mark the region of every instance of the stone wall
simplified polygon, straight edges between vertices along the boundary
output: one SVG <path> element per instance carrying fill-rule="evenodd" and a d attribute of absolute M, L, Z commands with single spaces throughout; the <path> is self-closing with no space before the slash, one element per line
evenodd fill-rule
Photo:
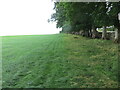
<path fill-rule="evenodd" d="M 107 39 L 110 40 L 114 40 L 115 36 L 115 31 L 110 31 L 112 32 L 107 32 Z M 99 38 L 103 37 L 102 36 L 102 32 L 99 32 Z"/>
<path fill-rule="evenodd" d="M 107 40 L 114 40 L 115 36 L 115 31 L 107 31 Z M 84 31 L 82 30 L 78 32 L 74 32 L 74 31 L 70 33 L 66 33 L 69 34 L 80 35 L 84 36 Z M 98 32 L 98 37 L 96 38 L 102 38 L 102 32 Z"/>

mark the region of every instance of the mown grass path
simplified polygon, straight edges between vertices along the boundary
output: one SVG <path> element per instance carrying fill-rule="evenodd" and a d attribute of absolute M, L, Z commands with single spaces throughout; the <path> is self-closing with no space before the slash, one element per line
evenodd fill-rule
<path fill-rule="evenodd" d="M 9 36 L 3 37 L 3 59 L 3 87 L 14 87 L 33 88 L 44 88 L 42 87 L 49 88 L 93 88 L 110 87 L 112 88 L 117 87 L 117 64 L 118 66 L 117 59 L 117 45 L 113 44 L 111 41 L 96 39 L 90 39 L 83 37 L 79 36 L 79 38 L 75 39 L 73 35 L 61 34 L 58 34 L 54 35 L 39 35 L 17 36 Z"/>

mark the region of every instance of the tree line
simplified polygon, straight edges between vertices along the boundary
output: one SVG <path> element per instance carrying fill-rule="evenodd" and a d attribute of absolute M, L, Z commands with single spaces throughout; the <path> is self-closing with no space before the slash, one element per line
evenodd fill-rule
<path fill-rule="evenodd" d="M 62 28 L 62 31 L 60 31 L 64 33 L 79 34 L 88 37 L 94 38 L 98 38 L 107 39 L 107 27 L 113 27 L 111 28 L 115 29 L 115 34 L 114 41 L 118 43 L 120 43 L 120 22 L 118 18 L 118 13 L 120 13 L 120 2 L 54 2 L 55 7 L 54 5 L 55 14 L 54 12 L 51 16 L 51 19 L 48 20 L 51 21 L 57 22 L 57 28 Z M 101 36 L 99 35 L 98 28 L 102 28 L 102 32 Z"/>

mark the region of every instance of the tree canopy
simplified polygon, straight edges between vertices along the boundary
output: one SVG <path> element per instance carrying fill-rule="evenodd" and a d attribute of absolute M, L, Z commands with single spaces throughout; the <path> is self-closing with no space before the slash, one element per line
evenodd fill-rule
<path fill-rule="evenodd" d="M 57 23 L 57 28 L 62 28 L 62 32 L 69 32 L 76 31 L 78 32 L 82 30 L 87 33 L 90 34 L 89 32 L 90 32 L 93 27 L 99 28 L 105 26 L 110 26 L 114 25 L 115 27 L 119 29 L 120 28 L 120 24 L 118 18 L 118 14 L 120 11 L 120 3 L 118 2 L 55 2 L 55 6 L 54 8 L 56 12 L 51 16 L 51 21 L 56 21 Z M 103 0 L 105 1 L 107 0 Z"/>

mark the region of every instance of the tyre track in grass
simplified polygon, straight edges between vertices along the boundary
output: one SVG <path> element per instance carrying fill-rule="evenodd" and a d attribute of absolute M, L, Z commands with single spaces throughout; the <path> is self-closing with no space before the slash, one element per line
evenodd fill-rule
<path fill-rule="evenodd" d="M 46 48 L 42 50 L 44 51 L 44 54 L 48 48 L 50 48 L 53 46 L 53 43 L 56 43 L 54 42 L 53 37 L 50 42 L 46 45 L 47 47 L 43 47 L 43 48 Z M 31 52 L 30 51 L 26 52 L 25 56 L 30 56 L 32 52 L 33 53 L 33 51 L 35 51 L 36 49 L 39 49 L 39 47 L 37 47 L 31 50 Z M 22 78 L 24 78 L 24 77 L 27 76 L 26 73 L 25 76 L 24 75 L 22 76 L 17 80 L 17 82 L 20 82 Z M 16 85 L 16 84 L 14 84 L 14 81 L 16 81 L 16 79 L 10 81 L 13 81 L 10 86 L 12 86 L 12 85 Z M 26 72 L 32 69 L 32 68 L 35 68 L 33 67 L 31 68 L 29 66 L 25 68 L 29 68 L 29 69 L 27 69 L 27 71 Z M 43 64 L 46 61 L 42 60 Z M 21 64 L 24 64 L 22 61 Z M 47 66 L 45 66 L 47 70 Z M 49 61 L 46 62 L 47 64 Z M 26 61 L 25 64 L 26 64 Z M 23 68 L 24 69 L 25 67 Z M 33 51 L 32 50 L 33 50 Z M 34 58 L 34 57 L 33 57 Z M 45 59 L 45 58 L 44 58 Z M 44 62 L 43 61 L 44 61 Z M 41 62 L 40 62 L 41 63 Z M 20 63 L 19 64 L 20 64 Z M 44 71 L 43 71 L 44 72 Z M 19 75 L 18 75 L 19 76 Z M 19 85 L 18 86 L 19 86 Z"/>
<path fill-rule="evenodd" d="M 36 75 L 32 73 L 32 74 L 35 78 L 32 80 L 31 81 L 33 82 L 26 87 L 30 86 L 29 85 L 34 87 L 38 86 L 36 87 L 44 87 L 48 86 L 47 83 L 48 85 L 49 77 L 50 79 L 52 72 L 53 74 L 52 69 L 52 65 L 54 65 L 54 60 L 55 56 L 54 58 L 55 54 L 55 50 L 57 46 L 57 42 L 59 42 L 59 38 L 60 37 L 56 36 L 55 37 L 54 36 L 48 44 L 47 43 L 48 46 L 44 49 L 43 53 L 44 57 L 43 56 L 42 61 L 36 62 L 36 66 L 32 67 L 33 70 L 36 70 L 37 67 L 38 72 L 37 70 L 37 75 Z M 26 81 L 26 79 L 22 79 L 24 80 L 20 80 L 19 82 Z M 54 55 L 52 56 L 50 56 L 49 54 L 50 52 Z M 49 58 L 47 58 L 48 56 L 45 55 L 49 55 L 49 56 Z M 27 81 L 26 83 L 28 83 Z M 21 84 L 20 82 L 19 84 Z M 16 87 L 18 87 L 17 85 Z"/>
<path fill-rule="evenodd" d="M 50 57 L 49 60 L 47 60 L 46 64 L 45 63 L 44 70 L 43 70 L 43 74 L 42 75 L 44 76 L 42 78 L 43 78 L 42 83 L 41 83 L 42 85 L 40 85 L 41 87 L 50 87 L 51 82 L 52 84 L 53 78 L 54 78 L 54 70 L 53 69 L 57 67 L 54 67 L 55 66 L 55 62 L 57 62 L 55 60 L 56 57 L 55 56 L 57 54 L 56 50 L 58 46 L 58 43 L 60 40 L 59 40 L 59 35 L 57 36 L 56 39 L 53 40 L 53 42 L 51 43 L 51 46 L 47 47 L 46 49 L 50 48 L 50 50 L 48 51 L 49 54 L 51 51 L 52 55 Z M 39 86 L 39 85 L 38 86 Z"/>
<path fill-rule="evenodd" d="M 51 66 L 50 75 L 48 79 L 47 77 L 45 84 L 44 83 L 45 87 L 49 87 L 53 88 L 62 87 L 64 88 L 64 84 L 69 85 L 69 79 L 70 79 L 68 75 L 69 75 L 68 72 L 69 74 L 69 69 L 67 68 L 70 68 L 68 60 L 66 59 L 67 55 L 66 54 L 65 43 L 63 38 L 65 37 L 63 36 L 59 36 L 59 37 L 58 41 L 60 41 L 56 43 L 56 47 L 54 48 L 54 52 L 55 54 L 54 55 L 55 57 L 53 61 L 50 65 L 51 65 L 50 68 Z"/>
<path fill-rule="evenodd" d="M 52 63 L 53 63 L 51 59 L 53 58 L 49 55 L 51 51 L 51 54 L 52 52 L 54 57 L 54 49 L 56 46 L 56 42 L 57 40 L 53 37 L 50 42 L 45 46 L 48 46 L 44 49 L 43 53 L 44 57 L 43 56 L 42 61 L 39 62 L 40 67 L 37 67 L 38 68 L 40 69 L 40 73 L 39 70 L 37 71 L 39 72 L 38 75 L 40 76 L 35 76 L 36 78 L 34 82 L 33 80 L 33 87 L 36 86 L 40 87 L 44 87 L 48 85 L 45 85 L 45 84 L 47 80 L 47 78 L 50 78 L 48 76 L 51 70 L 50 71 L 51 67 Z M 40 82 L 36 83 L 36 79 L 37 81 L 40 80 Z M 48 55 L 50 56 L 45 56 Z M 36 68 L 36 67 L 32 67 L 35 68 Z M 32 82 L 31 85 L 32 87 Z"/>
<path fill-rule="evenodd" d="M 67 79 L 69 79 L 65 76 L 67 76 L 67 72 L 65 68 L 68 63 L 67 64 L 65 56 L 66 52 L 65 54 L 65 48 L 64 43 L 65 43 L 63 39 L 64 37 L 65 36 L 60 36 L 60 38 L 58 39 L 60 39 L 58 43 L 57 44 L 57 48 L 55 49 L 55 53 L 59 54 L 57 55 L 56 56 L 55 63 L 53 68 L 57 68 L 53 70 L 54 74 L 53 72 L 53 77 L 51 78 L 52 84 L 51 83 L 50 87 L 58 88 L 56 87 L 64 87 L 64 84 L 67 84 Z"/>
<path fill-rule="evenodd" d="M 44 85 L 45 85 L 45 87 L 54 87 L 56 83 L 55 83 L 55 78 L 57 78 L 58 75 L 59 75 L 59 70 L 60 70 L 60 60 L 58 59 L 59 58 L 59 55 L 58 54 L 60 54 L 59 50 L 62 49 L 60 48 L 61 42 L 62 40 L 61 39 L 63 37 L 59 36 L 57 37 L 57 39 L 55 40 L 53 48 L 51 49 L 53 51 L 53 57 L 50 64 L 48 65 L 48 67 L 46 67 L 46 69 L 50 68 L 50 70 L 47 72 L 46 73 L 49 73 L 48 78 L 47 77 Z M 60 49 L 59 48 L 60 48 Z"/>

